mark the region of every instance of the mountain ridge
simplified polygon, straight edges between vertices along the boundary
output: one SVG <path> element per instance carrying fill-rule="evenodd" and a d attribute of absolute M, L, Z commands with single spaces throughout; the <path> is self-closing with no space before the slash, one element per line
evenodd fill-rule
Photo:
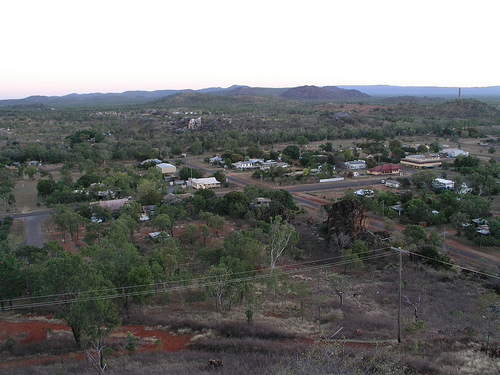
<path fill-rule="evenodd" d="M 81 94 L 73 93 L 62 96 L 48 96 L 36 95 L 20 99 L 10 99 L 0 100 L 0 107 L 41 104 L 51 107 L 77 106 L 141 104 L 182 92 L 197 92 L 209 94 L 230 96 L 243 95 L 287 97 L 297 100 L 357 100 L 370 97 L 396 97 L 401 96 L 432 97 L 458 97 L 460 88 L 462 98 L 479 98 L 496 96 L 500 97 L 500 86 L 468 87 L 410 86 L 375 85 L 355 85 L 301 86 L 289 88 L 257 87 L 242 85 L 233 85 L 228 88 L 212 87 L 195 90 L 191 89 L 182 89 L 178 90 L 170 89 L 149 91 L 143 90 L 131 90 L 120 93 L 102 93 L 98 92 Z"/>

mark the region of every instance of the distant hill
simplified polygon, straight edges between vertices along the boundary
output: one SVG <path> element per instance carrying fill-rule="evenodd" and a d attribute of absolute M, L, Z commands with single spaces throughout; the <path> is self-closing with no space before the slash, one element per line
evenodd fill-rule
<path fill-rule="evenodd" d="M 425 110 L 427 114 L 441 117 L 456 118 L 488 118 L 498 116 L 500 116 L 500 111 L 488 104 L 478 100 L 472 99 L 465 99 L 463 100 L 457 100 L 440 103 L 429 107 Z"/>
<path fill-rule="evenodd" d="M 500 118 L 500 110 L 485 102 L 475 99 L 464 99 L 460 100 L 457 99 L 453 100 L 422 103 L 415 102 L 406 104 L 414 104 L 393 107 L 391 111 L 386 113 L 398 117 L 403 116 L 418 116 L 423 118 L 434 119 L 438 118 L 469 119 L 473 118 L 478 119 L 496 119 Z M 416 98 L 421 100 L 424 98 Z"/>
<path fill-rule="evenodd" d="M 376 85 L 360 85 L 326 86 L 322 87 L 314 86 L 304 86 L 288 88 L 253 87 L 242 85 L 234 85 L 228 88 L 214 87 L 197 90 L 184 90 L 128 91 L 121 93 L 105 93 L 71 94 L 63 96 L 31 96 L 23 99 L 7 100 L 0 100 L 0 107 L 21 108 L 20 105 L 41 105 L 52 108 L 72 106 L 89 107 L 102 106 L 129 105 L 142 104 L 181 93 L 198 93 L 229 97 L 234 96 L 279 97 L 296 100 L 354 100 L 372 97 L 384 98 L 395 97 L 392 102 L 397 102 L 404 98 L 403 102 L 408 101 L 408 97 L 426 97 L 433 102 L 441 98 L 458 98 L 459 87 L 431 87 Z M 473 98 L 500 97 L 500 86 L 492 86 L 490 87 L 465 87 L 461 89 L 462 98 Z"/>
<path fill-rule="evenodd" d="M 355 89 L 346 89 L 335 86 L 325 86 L 322 88 L 330 92 L 335 95 L 338 99 L 350 99 L 365 98 L 370 97 L 370 95 Z"/>
<path fill-rule="evenodd" d="M 395 96 L 424 96 L 437 97 L 458 98 L 459 91 L 459 87 L 447 87 L 425 86 L 402 86 L 380 85 L 338 85 L 339 88 L 358 90 L 372 96 L 394 97 Z M 490 86 L 488 87 L 462 87 L 461 92 L 462 98 L 467 98 L 491 96 L 496 96 L 500 97 L 500 86 Z"/>
<path fill-rule="evenodd" d="M 10 107 L 22 105 L 33 105 L 38 104 L 50 107 L 77 106 L 115 105 L 138 104 L 147 102 L 159 98 L 171 95 L 182 91 L 178 90 L 158 90 L 156 91 L 128 91 L 121 93 L 107 93 L 71 94 L 63 96 L 32 96 L 22 99 L 0 100 L 0 107 Z"/>
<path fill-rule="evenodd" d="M 356 90 L 347 89 L 343 89 L 333 86 L 320 87 L 314 86 L 302 86 L 298 87 L 292 88 L 284 92 L 281 96 L 286 98 L 298 100 L 323 100 L 328 99 L 335 100 L 342 99 L 365 98 L 370 96 Z"/>
<path fill-rule="evenodd" d="M 206 110 L 242 110 L 247 111 L 253 109 L 255 104 L 260 108 L 278 106 L 282 108 L 288 106 L 292 107 L 296 106 L 296 102 L 276 96 L 246 95 L 224 95 L 212 93 L 190 92 L 181 92 L 150 102 L 152 106 L 158 107 L 194 109 L 198 109 L 202 108 Z"/>
<path fill-rule="evenodd" d="M 220 95 L 241 95 L 262 96 L 279 96 L 283 93 L 289 89 L 287 88 L 266 88 L 260 87 L 238 86 L 231 86 L 231 87 L 217 91 L 212 92 L 213 94 Z"/>
<path fill-rule="evenodd" d="M 427 105 L 448 100 L 444 98 L 436 98 L 424 96 L 425 97 L 419 96 L 397 96 L 395 97 L 390 97 L 381 99 L 380 102 L 387 105 L 415 104 Z"/>

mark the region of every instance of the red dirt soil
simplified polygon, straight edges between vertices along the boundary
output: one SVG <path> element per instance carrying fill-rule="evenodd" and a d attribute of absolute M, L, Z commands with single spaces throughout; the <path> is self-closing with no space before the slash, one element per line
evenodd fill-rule
<path fill-rule="evenodd" d="M 26 315 L 20 316 L 16 315 L 0 319 L 0 343 L 4 343 L 9 336 L 14 339 L 18 345 L 28 345 L 42 342 L 47 339 L 49 332 L 71 331 L 70 327 L 59 321 L 54 319 L 50 316 L 46 317 L 39 317 Z M 153 327 L 141 325 L 123 325 L 118 328 L 110 335 L 109 340 L 116 342 L 126 342 L 127 331 L 131 333 L 137 338 L 137 351 L 145 351 L 160 350 L 170 352 L 184 350 L 194 334 L 177 335 L 160 327 Z M 39 364 L 50 363 L 56 360 L 70 357 L 69 354 L 60 356 L 50 355 L 41 358 L 6 361 L 0 364 L 0 369 L 9 366 L 20 366 L 30 364 Z M 79 352 L 71 356 L 73 359 L 83 359 L 87 357 L 84 353 Z"/>

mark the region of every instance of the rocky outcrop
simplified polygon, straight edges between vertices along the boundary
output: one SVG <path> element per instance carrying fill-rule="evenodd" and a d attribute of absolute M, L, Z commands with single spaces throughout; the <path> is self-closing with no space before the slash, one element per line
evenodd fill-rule
<path fill-rule="evenodd" d="M 328 237 L 332 250 L 337 250 L 348 247 L 352 242 L 358 238 L 360 238 L 367 232 L 367 228 L 369 223 L 369 219 L 366 214 L 366 209 L 358 200 L 349 198 L 341 200 L 331 205 L 331 206 L 327 211 L 327 218 L 326 222 L 328 230 Z"/>

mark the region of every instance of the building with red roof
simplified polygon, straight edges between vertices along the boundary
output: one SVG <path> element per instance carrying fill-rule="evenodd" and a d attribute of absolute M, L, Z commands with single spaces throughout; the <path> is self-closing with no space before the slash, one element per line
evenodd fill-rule
<path fill-rule="evenodd" d="M 373 168 L 367 170 L 368 175 L 369 174 L 378 175 L 384 175 L 401 174 L 401 168 L 399 164 L 396 164 L 388 163 L 386 164 L 380 165 Z"/>

